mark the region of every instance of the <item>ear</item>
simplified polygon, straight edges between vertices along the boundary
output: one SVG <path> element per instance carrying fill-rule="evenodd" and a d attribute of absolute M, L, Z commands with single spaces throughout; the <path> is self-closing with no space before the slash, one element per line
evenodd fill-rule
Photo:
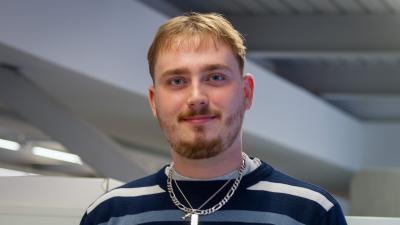
<path fill-rule="evenodd" d="M 156 108 L 155 101 L 155 93 L 156 95 L 154 85 L 151 85 L 148 90 L 148 99 L 150 107 L 154 117 L 157 118 Z"/>
<path fill-rule="evenodd" d="M 253 99 L 254 89 L 254 80 L 252 75 L 248 73 L 243 78 L 243 87 L 244 91 L 245 103 L 246 110 L 249 110 L 251 107 Z"/>

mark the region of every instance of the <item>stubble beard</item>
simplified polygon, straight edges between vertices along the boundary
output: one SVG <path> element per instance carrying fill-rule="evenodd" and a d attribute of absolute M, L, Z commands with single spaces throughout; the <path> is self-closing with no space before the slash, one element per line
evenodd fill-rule
<path fill-rule="evenodd" d="M 159 123 L 165 134 L 172 149 L 181 156 L 188 159 L 204 159 L 213 157 L 227 150 L 234 142 L 241 133 L 241 131 L 245 109 L 244 102 L 236 111 L 228 116 L 223 122 L 224 127 L 219 135 L 212 139 L 206 139 L 206 131 L 205 127 L 200 125 L 195 127 L 195 140 L 191 141 L 183 140 L 182 138 L 175 134 L 177 126 L 166 121 L 164 121 L 159 115 Z M 202 109 L 198 112 L 189 112 L 185 114 L 193 115 L 205 115 L 210 112 L 209 107 Z"/>

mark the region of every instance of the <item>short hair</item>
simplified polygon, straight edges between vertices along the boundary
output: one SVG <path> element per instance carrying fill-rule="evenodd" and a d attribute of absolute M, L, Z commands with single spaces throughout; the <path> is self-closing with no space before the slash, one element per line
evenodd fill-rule
<path fill-rule="evenodd" d="M 159 28 L 149 49 L 147 55 L 150 74 L 154 82 L 154 69 L 158 55 L 159 56 L 160 52 L 169 48 L 174 44 L 177 39 L 182 38 L 185 40 L 195 37 L 199 37 L 201 42 L 203 38 L 210 37 L 215 41 L 222 41 L 230 47 L 236 56 L 242 75 L 245 61 L 246 49 L 243 36 L 233 27 L 233 25 L 220 14 L 214 13 L 199 13 L 191 12 L 173 18 L 169 20 Z"/>

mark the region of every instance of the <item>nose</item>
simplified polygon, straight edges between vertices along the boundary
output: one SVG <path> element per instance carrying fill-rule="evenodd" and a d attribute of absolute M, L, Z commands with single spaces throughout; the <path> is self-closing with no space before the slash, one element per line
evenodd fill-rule
<path fill-rule="evenodd" d="M 193 110 L 198 111 L 204 108 L 208 107 L 209 101 L 208 96 L 205 89 L 204 88 L 201 84 L 202 83 L 194 82 L 193 82 L 190 88 L 190 91 L 189 96 L 187 100 L 188 107 Z"/>

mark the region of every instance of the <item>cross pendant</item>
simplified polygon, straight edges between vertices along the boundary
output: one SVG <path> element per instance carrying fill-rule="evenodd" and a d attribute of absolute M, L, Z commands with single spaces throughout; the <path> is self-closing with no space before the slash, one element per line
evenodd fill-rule
<path fill-rule="evenodd" d="M 198 216 L 199 218 L 198 214 L 191 214 L 191 225 L 198 225 Z"/>
<path fill-rule="evenodd" d="M 199 216 L 198 214 L 189 212 L 190 213 L 185 214 L 182 218 L 183 219 L 185 219 L 190 216 L 191 224 L 192 225 L 198 225 L 198 220 Z"/>

